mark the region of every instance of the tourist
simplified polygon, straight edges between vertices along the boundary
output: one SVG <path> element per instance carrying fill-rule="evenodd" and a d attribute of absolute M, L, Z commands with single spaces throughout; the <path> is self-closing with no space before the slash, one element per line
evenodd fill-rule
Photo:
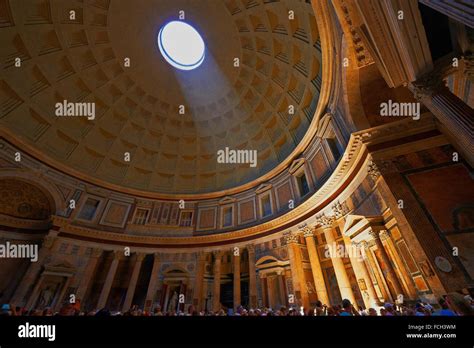
<path fill-rule="evenodd" d="M 350 301 L 351 300 L 345 299 L 342 302 L 342 310 L 339 314 L 339 316 L 353 316 L 353 307 Z"/>
<path fill-rule="evenodd" d="M 439 302 L 438 302 L 441 307 L 441 309 L 437 311 L 432 315 L 436 316 L 457 316 L 457 315 L 454 311 L 449 308 L 449 305 L 447 301 L 446 302 L 446 298 L 443 297 L 439 299 Z"/>

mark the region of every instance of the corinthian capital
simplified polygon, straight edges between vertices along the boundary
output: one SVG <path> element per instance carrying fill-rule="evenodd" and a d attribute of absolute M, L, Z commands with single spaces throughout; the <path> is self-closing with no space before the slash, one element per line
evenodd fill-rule
<path fill-rule="evenodd" d="M 379 239 L 380 239 L 380 231 L 373 230 L 371 227 L 368 232 L 371 237 L 376 240 Z"/>
<path fill-rule="evenodd" d="M 255 248 L 254 244 L 248 244 L 247 246 L 246 244 L 246 248 L 249 253 L 255 253 Z"/>
<path fill-rule="evenodd" d="M 308 237 L 312 237 L 314 236 L 313 229 L 311 227 L 307 226 L 306 226 L 300 230 L 302 231 L 304 237 L 306 238 Z"/>
<path fill-rule="evenodd" d="M 347 206 L 346 202 L 340 203 L 338 200 L 332 207 L 333 212 L 335 217 L 338 218 L 339 218 L 345 215 L 349 212 L 349 208 Z"/>
<path fill-rule="evenodd" d="M 391 236 L 389 231 L 387 230 L 382 230 L 379 235 L 382 240 L 386 240 L 390 238 L 390 236 Z"/>
<path fill-rule="evenodd" d="M 434 94 L 442 89 L 445 85 L 442 74 L 435 71 L 430 72 L 424 75 L 420 78 L 412 83 L 412 89 L 414 96 L 416 100 L 421 100 L 426 97 L 430 97 Z"/>
<path fill-rule="evenodd" d="M 285 236 L 287 244 L 296 243 L 297 243 L 297 235 L 293 233 L 287 233 Z"/>
<path fill-rule="evenodd" d="M 316 217 L 316 220 L 319 225 L 324 228 L 331 228 L 335 220 L 335 216 L 326 216 L 325 214 L 319 215 L 321 216 Z"/>
<path fill-rule="evenodd" d="M 381 174 L 379 169 L 375 162 L 371 161 L 368 164 L 367 170 L 370 177 L 374 180 L 376 180 Z"/>

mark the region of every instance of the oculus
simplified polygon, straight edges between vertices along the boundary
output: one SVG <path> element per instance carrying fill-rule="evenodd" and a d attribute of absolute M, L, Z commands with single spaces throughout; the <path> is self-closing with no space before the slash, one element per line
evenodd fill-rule
<path fill-rule="evenodd" d="M 200 66 L 203 62 L 205 58 L 205 44 L 200 34 L 190 25 L 182 21 L 172 21 L 163 26 L 160 30 L 158 36 L 158 47 L 165 60 L 174 67 L 181 70 L 192 70 Z"/>

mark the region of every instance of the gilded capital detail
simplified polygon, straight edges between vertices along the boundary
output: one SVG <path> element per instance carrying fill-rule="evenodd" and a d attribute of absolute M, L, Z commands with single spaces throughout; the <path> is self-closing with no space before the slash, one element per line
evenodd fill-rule
<path fill-rule="evenodd" d="M 253 244 L 249 244 L 247 245 L 246 246 L 246 247 L 249 253 L 255 253 L 255 246 Z"/>
<path fill-rule="evenodd" d="M 335 217 L 338 218 L 339 218 L 346 215 L 349 211 L 349 209 L 346 203 L 347 202 L 340 203 L 338 200 L 333 206 L 332 204 L 332 209 Z"/>
<path fill-rule="evenodd" d="M 375 162 L 371 161 L 370 161 L 367 168 L 368 174 L 373 180 L 376 180 L 381 174 L 381 173 L 378 167 Z"/>
<path fill-rule="evenodd" d="M 376 231 L 371 228 L 368 232 L 370 235 L 374 240 L 379 239 L 380 239 L 379 231 Z"/>
<path fill-rule="evenodd" d="M 412 83 L 414 96 L 416 100 L 422 101 L 421 100 L 426 97 L 430 97 L 434 94 L 442 89 L 445 85 L 444 81 L 441 75 L 435 72 L 431 72 L 423 76 L 417 80 Z"/>
<path fill-rule="evenodd" d="M 382 230 L 379 235 L 380 235 L 381 240 L 385 240 L 390 238 L 390 232 L 387 230 Z"/>
<path fill-rule="evenodd" d="M 326 216 L 324 213 L 316 218 L 317 223 L 323 228 L 325 229 L 327 228 L 331 228 L 335 220 L 335 216 Z"/>
<path fill-rule="evenodd" d="M 305 238 L 309 237 L 313 237 L 314 235 L 313 229 L 311 227 L 307 226 L 305 227 L 301 230 L 303 234 L 303 235 Z"/>
<path fill-rule="evenodd" d="M 297 240 L 297 235 L 292 233 L 289 233 L 285 235 L 286 240 L 287 244 L 296 243 L 297 243 L 298 239 Z"/>

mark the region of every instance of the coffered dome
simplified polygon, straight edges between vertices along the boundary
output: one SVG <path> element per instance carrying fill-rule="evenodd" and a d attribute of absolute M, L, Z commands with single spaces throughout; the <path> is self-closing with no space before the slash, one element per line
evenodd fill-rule
<path fill-rule="evenodd" d="M 65 1 L 32 0 L 28 2 L 10 1 L 0 7 L 1 52 L 0 113 L 1 127 L 21 142 L 21 146 L 50 164 L 84 179 L 152 193 L 190 194 L 220 191 L 246 184 L 269 172 L 288 157 L 305 135 L 315 113 L 321 84 L 321 53 L 317 26 L 311 3 L 302 1 L 228 0 L 119 1 L 115 0 Z M 185 21 L 194 26 L 206 44 L 206 57 L 201 66 L 191 71 L 177 70 L 165 61 L 158 48 L 157 39 L 160 28 L 171 20 L 177 20 L 182 9 Z M 65 101 L 72 102 L 95 102 L 95 120 L 84 117 L 56 117 L 54 104 Z M 217 151 L 226 149 L 257 150 L 258 165 L 217 163 Z M 21 59 L 21 67 L 15 67 L 16 57 Z M 124 160 L 124 153 L 130 153 L 130 162 Z"/>

